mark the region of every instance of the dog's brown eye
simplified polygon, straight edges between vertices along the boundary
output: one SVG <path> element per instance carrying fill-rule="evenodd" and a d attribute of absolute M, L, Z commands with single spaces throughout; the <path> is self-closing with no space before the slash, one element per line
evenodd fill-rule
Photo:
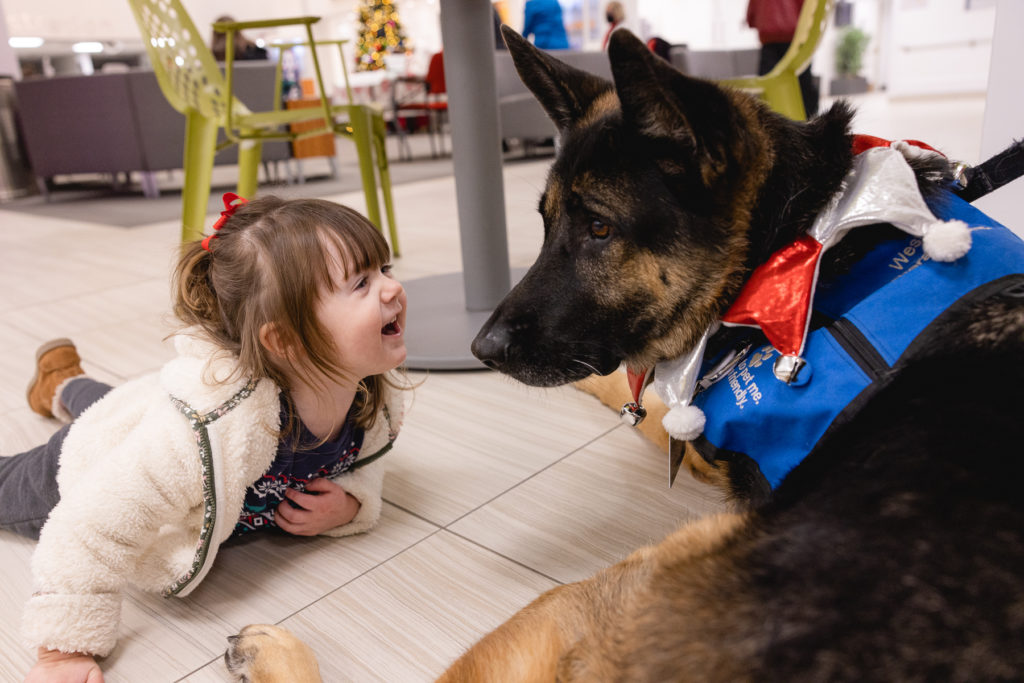
<path fill-rule="evenodd" d="M 610 236 L 611 231 L 611 227 L 599 221 L 596 220 L 591 223 L 590 230 L 592 237 L 599 239 L 604 239 Z"/>

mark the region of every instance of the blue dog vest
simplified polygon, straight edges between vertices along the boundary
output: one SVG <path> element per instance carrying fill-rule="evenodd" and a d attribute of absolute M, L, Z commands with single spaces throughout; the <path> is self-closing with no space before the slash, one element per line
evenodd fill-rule
<path fill-rule="evenodd" d="M 692 399 L 707 417 L 704 432 L 693 444 L 709 460 L 721 449 L 742 453 L 754 458 L 772 488 L 813 449 L 831 425 L 845 422 L 892 377 L 892 369 L 912 346 L 928 338 L 931 322 L 960 300 L 981 300 L 1010 288 L 1024 293 L 1024 242 L 1006 228 L 951 193 L 928 203 L 937 218 L 962 220 L 972 228 L 972 247 L 964 257 L 947 264 L 926 258 L 920 239 L 909 237 L 882 242 L 839 278 L 818 284 L 813 301 L 814 319 L 822 324 L 808 333 L 803 355 L 812 371 L 810 381 L 800 386 L 786 384 L 776 379 L 771 368 L 778 353 L 757 330 L 732 331 L 751 350 L 716 382 Z M 731 345 L 702 365 L 702 375 L 718 367 L 726 353 L 735 350 Z"/>

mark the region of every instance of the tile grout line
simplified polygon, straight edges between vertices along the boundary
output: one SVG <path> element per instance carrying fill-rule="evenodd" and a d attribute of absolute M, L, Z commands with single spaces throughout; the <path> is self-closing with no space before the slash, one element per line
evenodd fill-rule
<path fill-rule="evenodd" d="M 543 467 L 520 481 L 497 494 L 491 498 L 446 524 L 441 525 L 443 529 L 450 530 L 450 527 L 463 519 L 476 512 L 525 483 L 529 481 L 578 452 L 622 426 L 620 423 L 611 427 Z"/>
<path fill-rule="evenodd" d="M 496 555 L 503 557 L 500 553 L 451 530 L 450 526 L 509 492 L 594 442 L 622 426 L 615 425 L 567 453 L 524 479 L 445 525 L 434 522 L 382 498 L 387 503 L 437 528 L 433 531 L 416 542 L 406 547 L 335 588 L 303 607 L 281 619 L 278 623 L 282 622 L 315 604 L 372 571 L 384 565 L 400 555 L 414 548 L 442 531 L 446 531 Z M 517 564 L 557 583 L 561 582 L 511 558 L 505 558 Z"/>
<path fill-rule="evenodd" d="M 297 609 L 278 620 L 274 625 L 279 625 L 309 608 L 371 572 L 381 567 L 405 552 L 414 548 L 445 529 L 431 522 L 435 528 L 432 532 L 410 545 L 402 549 L 332 589 L 305 605 Z M 177 683 L 209 666 L 223 657 L 223 655 L 219 655 L 174 681 Z"/>
<path fill-rule="evenodd" d="M 386 499 L 382 498 L 384 502 L 412 516 L 436 527 L 436 529 L 424 537 L 390 556 L 282 618 L 274 625 L 278 625 L 297 615 L 362 577 L 386 564 L 400 555 L 414 548 L 443 531 L 447 532 L 458 538 L 555 583 L 564 586 L 563 582 L 521 562 L 499 552 L 450 529 L 451 525 L 456 523 L 521 485 L 531 480 L 538 475 L 621 427 L 623 425 L 614 425 L 512 486 L 499 493 L 447 524 L 440 525 Z M 224 655 L 219 655 L 174 681 L 179 683 L 194 674 L 222 659 Z"/>
<path fill-rule="evenodd" d="M 467 537 L 457 532 L 444 528 L 443 530 L 464 541 L 525 569 L 535 574 L 551 581 L 560 586 L 565 585 L 565 582 L 544 573 L 528 565 L 521 561 L 510 557 L 484 545 L 478 541 Z"/>

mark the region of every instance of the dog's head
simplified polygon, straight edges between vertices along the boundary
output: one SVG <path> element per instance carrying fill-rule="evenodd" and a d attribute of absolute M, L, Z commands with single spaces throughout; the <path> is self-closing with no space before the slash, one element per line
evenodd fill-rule
<path fill-rule="evenodd" d="M 637 368 L 687 352 L 735 295 L 751 266 L 750 226 L 766 184 L 777 166 L 776 132 L 791 125 L 750 96 L 681 74 L 626 30 L 613 33 L 608 51 L 614 83 L 563 64 L 504 26 L 505 39 L 519 74 L 559 129 L 561 145 L 539 204 L 546 233 L 539 257 L 527 274 L 499 305 L 473 342 L 472 352 L 486 364 L 528 384 L 552 387 L 596 373 L 609 374 L 623 361 Z"/>

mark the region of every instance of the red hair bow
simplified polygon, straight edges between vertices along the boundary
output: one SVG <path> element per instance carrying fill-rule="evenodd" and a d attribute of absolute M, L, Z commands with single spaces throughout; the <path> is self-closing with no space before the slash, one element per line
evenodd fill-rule
<path fill-rule="evenodd" d="M 222 198 L 225 208 L 221 213 L 220 218 L 214 223 L 213 228 L 214 232 L 207 236 L 202 241 L 202 246 L 205 250 L 210 251 L 210 244 L 211 240 L 217 237 L 217 232 L 235 212 L 239 206 L 247 203 L 247 199 L 243 198 L 232 192 L 224 193 Z"/>

